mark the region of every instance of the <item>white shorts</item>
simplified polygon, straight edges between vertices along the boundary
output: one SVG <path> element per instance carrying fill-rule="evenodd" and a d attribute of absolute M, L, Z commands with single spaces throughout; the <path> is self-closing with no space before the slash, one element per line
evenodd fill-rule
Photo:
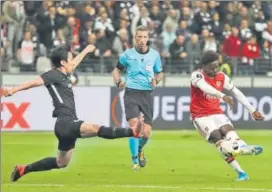
<path fill-rule="evenodd" d="M 224 114 L 214 114 L 216 115 L 211 115 L 198 118 L 195 118 L 193 122 L 193 123 L 195 127 L 203 137 L 205 137 L 207 141 L 209 138 L 211 133 L 215 130 L 217 130 L 221 128 L 222 126 L 227 125 L 231 125 L 233 128 L 233 126 L 231 122 L 228 117 Z"/>

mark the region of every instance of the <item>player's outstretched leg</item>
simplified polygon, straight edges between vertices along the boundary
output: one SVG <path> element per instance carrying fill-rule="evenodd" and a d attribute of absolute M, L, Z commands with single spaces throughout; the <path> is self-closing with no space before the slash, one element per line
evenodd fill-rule
<path fill-rule="evenodd" d="M 244 155 L 258 155 L 262 153 L 263 151 L 263 147 L 256 145 L 247 145 L 247 143 L 240 138 L 237 133 L 231 125 L 225 125 L 220 128 L 220 130 L 221 134 L 228 140 L 232 141 L 233 143 L 237 143 L 238 147 L 239 145 L 239 150 L 235 150 L 233 153 L 233 156 Z"/>
<path fill-rule="evenodd" d="M 27 165 L 16 165 L 11 175 L 10 181 L 14 182 L 16 181 L 25 175 L 31 172 L 50 171 L 48 170 L 64 168 L 69 164 L 72 154 L 72 149 L 68 151 L 59 151 L 57 159 L 56 157 L 48 157 L 35 162 Z"/>
<path fill-rule="evenodd" d="M 222 153 L 221 149 L 221 145 L 225 142 L 223 142 L 224 137 L 219 130 L 215 130 L 210 134 L 209 141 L 213 143 L 214 143 L 224 161 L 227 162 L 230 166 L 232 168 L 237 172 L 238 176 L 237 180 L 241 181 L 243 180 L 247 180 L 249 179 L 246 173 L 241 167 L 237 161 L 236 161 L 234 157 L 228 157 Z"/>
<path fill-rule="evenodd" d="M 109 139 L 114 139 L 128 137 L 134 137 L 138 138 L 142 137 L 143 131 L 143 120 L 140 116 L 139 118 L 135 118 L 135 124 L 134 124 L 129 128 L 119 128 L 102 126 L 94 124 L 84 123 L 83 122 L 80 128 L 80 135 L 82 138 L 93 137 L 97 136 L 102 138 Z"/>

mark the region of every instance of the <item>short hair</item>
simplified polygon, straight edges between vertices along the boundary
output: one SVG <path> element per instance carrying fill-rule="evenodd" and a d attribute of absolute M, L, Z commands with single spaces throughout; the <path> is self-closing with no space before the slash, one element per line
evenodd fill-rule
<path fill-rule="evenodd" d="M 137 32 L 138 31 L 149 31 L 148 27 L 141 25 L 136 28 L 136 34 Z"/>
<path fill-rule="evenodd" d="M 59 46 L 58 46 L 52 50 L 51 55 L 51 59 L 53 66 L 57 67 L 55 68 L 61 67 L 61 61 L 63 60 L 67 61 L 68 57 L 68 53 L 70 52 L 70 47 L 65 45 L 61 45 Z"/>
<path fill-rule="evenodd" d="M 219 59 L 219 58 L 218 54 L 214 51 L 209 50 L 209 51 L 204 52 L 202 56 L 201 61 L 202 65 L 208 65 Z"/>

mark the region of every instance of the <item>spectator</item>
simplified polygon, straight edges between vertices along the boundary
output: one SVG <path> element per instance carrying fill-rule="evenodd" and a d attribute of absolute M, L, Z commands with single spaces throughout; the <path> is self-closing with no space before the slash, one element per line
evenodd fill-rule
<path fill-rule="evenodd" d="M 57 34 L 55 38 L 53 43 L 54 45 L 54 47 L 61 45 L 65 45 L 67 43 L 64 35 L 63 29 L 58 29 L 57 32 Z"/>
<path fill-rule="evenodd" d="M 172 4 L 171 0 L 164 0 L 163 4 L 162 5 L 162 10 L 164 14 L 165 15 L 169 13 L 169 11 L 174 9 L 173 5 Z"/>
<path fill-rule="evenodd" d="M 257 43 L 256 38 L 257 37 L 253 36 L 243 45 L 242 52 L 242 65 L 240 69 L 240 74 L 248 75 L 253 73 L 254 58 L 255 59 L 257 59 L 259 57 L 260 53 L 260 48 L 258 44 Z"/>
<path fill-rule="evenodd" d="M 171 43 L 175 40 L 176 36 L 175 32 L 172 25 L 171 24 L 167 24 L 166 29 L 166 30 L 162 32 L 161 36 L 163 40 L 163 51 L 162 56 L 165 57 L 169 57 L 169 47 Z"/>
<path fill-rule="evenodd" d="M 23 35 L 23 27 L 26 17 L 24 9 L 24 5 L 23 1 L 18 1 L 8 0 L 4 2 L 3 7 L 3 14 L 7 23 L 8 31 L 8 41 L 10 42 L 10 46 L 7 49 L 7 53 L 8 57 L 14 57 L 14 50 L 17 50 L 17 46 L 19 41 L 22 39 Z"/>
<path fill-rule="evenodd" d="M 125 29 L 121 29 L 116 33 L 118 34 L 115 38 L 113 44 L 112 50 L 114 51 L 117 56 L 119 56 L 127 49 L 131 47 L 128 40 L 128 31 Z"/>
<path fill-rule="evenodd" d="M 95 29 L 101 29 L 105 31 L 107 30 L 113 32 L 114 32 L 114 30 L 111 19 L 109 17 L 108 19 L 108 14 L 105 12 L 103 12 L 99 15 L 101 16 L 97 18 L 95 22 Z"/>
<path fill-rule="evenodd" d="M 173 58 L 172 64 L 175 66 L 174 71 L 179 72 L 189 72 L 188 60 L 185 59 L 188 58 L 188 54 L 185 47 L 184 40 L 185 42 L 185 37 L 181 35 L 180 35 L 178 36 L 177 36 L 175 41 L 171 44 L 169 50 L 171 57 L 172 60 Z"/>
<path fill-rule="evenodd" d="M 255 17 L 254 26 L 254 32 L 257 38 L 257 42 L 258 40 L 259 44 L 262 40 L 262 32 L 266 29 L 267 25 L 264 14 L 262 11 L 259 11 L 256 18 Z"/>
<path fill-rule="evenodd" d="M 49 51 L 53 46 L 53 41 L 56 37 L 56 33 L 57 29 L 62 27 L 63 26 L 64 18 L 56 13 L 56 9 L 54 6 L 50 6 L 49 9 L 48 15 L 46 15 L 43 19 L 38 25 L 38 29 L 41 41 L 47 48 Z"/>
<path fill-rule="evenodd" d="M 250 7 L 248 13 L 249 11 L 249 16 L 254 19 L 256 19 L 258 16 L 259 12 L 263 11 L 262 10 L 262 5 L 260 0 L 254 0 L 251 6 Z"/>
<path fill-rule="evenodd" d="M 204 48 L 205 43 L 208 38 L 210 33 L 208 29 L 203 29 L 201 33 L 200 40 L 200 44 L 202 51 Z"/>
<path fill-rule="evenodd" d="M 76 22 L 75 17 L 71 16 L 70 16 L 67 21 L 67 26 L 63 28 L 64 35 L 65 37 L 65 41 L 66 41 L 68 45 L 73 46 L 76 44 L 78 44 L 77 41 L 77 40 L 79 37 L 79 27 L 77 23 Z"/>
<path fill-rule="evenodd" d="M 110 42 L 113 42 L 113 38 L 115 37 L 115 30 L 112 24 L 112 22 L 110 18 L 108 18 L 108 16 L 107 12 L 101 12 L 100 17 L 97 18 L 95 22 L 95 26 L 94 29 L 97 30 L 95 29 L 100 29 L 104 30 L 104 31 L 107 35 L 110 38 L 108 38 Z"/>
<path fill-rule="evenodd" d="M 112 47 L 109 41 L 105 35 L 105 34 L 104 30 L 100 29 L 97 29 L 95 35 L 96 33 L 96 46 L 98 51 L 96 56 L 100 56 L 109 57 L 112 55 L 111 48 Z"/>
<path fill-rule="evenodd" d="M 184 20 L 187 21 L 189 28 L 191 28 L 193 32 L 194 31 L 195 31 L 193 23 L 194 17 L 194 15 L 192 11 L 189 7 L 184 7 L 183 9 L 182 7 L 181 17 L 180 15 L 180 20 Z"/>
<path fill-rule="evenodd" d="M 253 25 L 253 20 L 248 13 L 248 11 L 247 7 L 243 6 L 239 9 L 239 13 L 238 15 L 234 17 L 234 25 L 237 26 L 241 24 L 242 20 L 246 20 L 248 22 L 248 26 L 252 27 Z"/>
<path fill-rule="evenodd" d="M 166 31 L 167 26 L 171 25 L 174 32 L 175 31 L 176 31 L 178 27 L 178 22 L 180 18 L 180 12 L 181 11 L 172 9 L 168 11 L 168 14 L 163 24 L 163 31 Z"/>
<path fill-rule="evenodd" d="M 230 36 L 226 39 L 225 39 L 223 47 L 223 51 L 224 55 L 230 58 L 230 63 L 232 64 L 233 70 L 233 74 L 236 75 L 237 75 L 238 64 L 240 55 L 241 55 L 241 47 L 242 43 L 240 37 L 238 36 L 239 32 L 238 28 L 234 27 L 232 27 L 232 32 Z"/>
<path fill-rule="evenodd" d="M 266 59 L 264 60 L 268 60 L 272 59 L 272 49 L 269 49 L 269 43 L 266 39 L 263 44 L 263 47 L 261 52 L 262 58 Z"/>
<path fill-rule="evenodd" d="M 45 56 L 46 56 L 47 51 L 45 47 L 41 42 L 40 40 L 40 36 L 35 25 L 33 24 L 29 24 L 27 28 L 27 32 L 28 31 L 30 32 L 32 37 L 32 41 L 34 44 L 34 48 L 35 54 L 37 57 L 42 55 Z"/>
<path fill-rule="evenodd" d="M 252 36 L 252 32 L 250 28 L 248 26 L 248 21 L 244 19 L 241 21 L 240 30 L 240 37 L 243 42 L 245 42 Z"/>
<path fill-rule="evenodd" d="M 39 9 L 37 13 L 37 17 L 36 20 L 38 24 L 40 24 L 45 23 L 43 22 L 47 19 L 46 18 L 49 14 L 49 7 L 53 6 L 53 1 L 51 0 L 43 0 L 41 8 Z"/>
<path fill-rule="evenodd" d="M 88 36 L 93 33 L 94 33 L 94 24 L 93 19 L 90 15 L 88 18 L 86 17 L 82 26 L 81 27 L 79 34 L 80 36 L 80 44 L 82 44 L 86 45 L 88 41 Z"/>
<path fill-rule="evenodd" d="M 134 37 L 135 35 L 135 33 L 137 26 L 142 25 L 147 27 L 149 22 L 151 22 L 151 18 L 150 20 L 148 9 L 145 7 L 141 7 L 140 11 L 140 15 L 139 16 L 135 16 L 132 21 L 131 28 L 131 32 Z"/>
<path fill-rule="evenodd" d="M 191 38 L 187 43 L 185 49 L 187 51 L 188 55 L 189 62 L 191 69 L 191 70 L 195 68 L 194 64 L 197 59 L 201 59 L 200 58 L 202 52 L 201 47 L 199 42 L 199 38 L 197 34 L 193 34 L 191 37 Z"/>
<path fill-rule="evenodd" d="M 192 4 L 193 12 L 195 14 L 199 12 L 200 12 L 201 8 L 202 4 L 201 6 L 201 1 L 197 0 L 198 1 L 194 1 Z"/>
<path fill-rule="evenodd" d="M 201 2 L 201 10 L 197 13 L 196 14 L 194 18 L 195 19 L 194 22 L 196 22 L 195 25 L 198 26 L 196 31 L 194 31 L 198 34 L 200 34 L 202 30 L 202 29 L 206 29 L 211 30 L 211 15 L 208 11 L 207 7 L 207 3 L 205 2 Z"/>
<path fill-rule="evenodd" d="M 19 42 L 18 44 L 17 57 L 20 64 L 20 71 L 32 71 L 36 70 L 34 68 L 35 55 L 34 46 L 33 40 L 32 42 L 31 32 L 27 31 L 26 31 L 24 35 L 24 39 Z"/>
<path fill-rule="evenodd" d="M 225 42 L 223 41 L 231 35 L 231 27 L 227 22 L 224 26 L 224 31 L 223 29 L 222 35 L 220 41 L 221 41 Z"/>
<path fill-rule="evenodd" d="M 215 52 L 219 51 L 218 50 L 217 44 L 215 38 L 214 34 L 213 33 L 209 33 L 208 39 L 207 37 L 204 43 L 204 45 L 203 52 L 211 50 Z"/>
<path fill-rule="evenodd" d="M 177 37 L 178 35 L 182 35 L 184 36 L 186 40 L 190 38 L 191 34 L 190 30 L 188 29 L 188 25 L 187 21 L 183 20 L 181 20 L 180 23 L 179 27 L 176 32 Z"/>
<path fill-rule="evenodd" d="M 213 0 L 209 1 L 208 5 L 210 14 L 213 16 L 214 14 L 218 13 L 218 9 L 217 8 L 220 4 L 219 0 L 218 2 L 217 2 Z"/>
<path fill-rule="evenodd" d="M 96 11 L 91 5 L 85 4 L 84 6 L 83 13 L 81 13 L 79 14 L 79 18 L 81 22 L 81 23 L 85 23 L 87 19 L 88 20 L 90 19 L 88 18 L 93 18 L 94 20 L 96 12 Z"/>
<path fill-rule="evenodd" d="M 222 34 L 224 29 L 224 26 L 222 22 L 220 22 L 220 17 L 218 13 L 217 12 L 213 15 L 213 19 L 211 24 L 212 30 L 211 30 L 215 36 L 216 40 L 220 40 L 222 38 Z"/>
<path fill-rule="evenodd" d="M 106 10 L 108 16 L 111 21 L 114 21 L 115 19 L 115 14 L 113 6 L 115 2 L 113 1 L 105 1 L 104 3 Z"/>
<path fill-rule="evenodd" d="M 160 9 L 158 5 L 153 5 L 155 6 L 152 6 L 151 14 L 150 15 L 150 19 L 153 21 L 155 30 L 157 34 L 161 34 L 162 30 L 162 23 L 164 19 L 164 17 L 163 13 L 160 12 Z"/>
<path fill-rule="evenodd" d="M 131 12 L 133 16 L 130 18 L 132 19 L 136 17 L 139 17 L 140 16 L 140 12 L 142 11 L 140 11 L 143 6 L 144 8 L 144 5 L 143 0 L 136 0 L 136 2 L 131 8 Z"/>
<path fill-rule="evenodd" d="M 267 22 L 267 28 L 264 32 L 263 30 L 262 36 L 264 40 L 268 41 L 270 52 L 272 49 L 272 20 L 271 20 Z"/>

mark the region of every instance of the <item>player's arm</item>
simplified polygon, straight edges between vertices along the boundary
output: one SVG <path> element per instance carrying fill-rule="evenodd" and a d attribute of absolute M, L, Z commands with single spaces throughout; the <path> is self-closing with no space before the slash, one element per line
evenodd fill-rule
<path fill-rule="evenodd" d="M 233 83 L 230 78 L 226 75 L 225 74 L 224 89 L 225 89 L 229 91 L 232 95 L 234 97 L 245 107 L 254 118 L 254 119 L 258 120 L 262 120 L 264 119 L 262 115 L 258 112 L 257 112 L 255 107 L 250 103 L 246 97 Z"/>
<path fill-rule="evenodd" d="M 209 94 L 216 97 L 221 98 L 222 98 L 226 95 L 225 94 L 219 91 L 207 83 L 204 78 L 203 74 L 199 73 L 201 72 L 196 71 L 192 73 L 191 78 L 191 84 L 196 87 L 203 91 L 204 93 Z"/>
<path fill-rule="evenodd" d="M 153 86 L 157 85 L 162 79 L 163 77 L 163 71 L 161 59 L 159 54 L 157 54 L 157 56 L 153 70 L 154 70 L 155 76 L 153 80 L 152 81 Z"/>
<path fill-rule="evenodd" d="M 16 93 L 20 91 L 26 90 L 32 88 L 40 86 L 44 84 L 43 78 L 39 77 L 34 80 L 28 81 L 23 83 L 16 87 L 3 89 L 4 95 L 5 97 L 14 95 Z"/>
<path fill-rule="evenodd" d="M 123 53 L 118 60 L 118 62 L 115 68 L 112 73 L 115 84 L 116 82 L 117 87 L 122 88 L 126 87 L 125 86 L 125 84 L 122 80 L 121 77 L 121 73 L 125 70 L 126 66 L 126 57 L 124 53 Z"/>
<path fill-rule="evenodd" d="M 219 91 L 210 85 L 206 82 L 203 76 L 200 72 L 196 71 L 192 73 L 191 80 L 191 84 L 196 87 L 197 87 L 205 93 L 216 97 L 218 98 L 222 98 L 230 107 L 231 110 L 233 105 L 233 100 L 229 97 L 228 97 L 223 93 Z"/>
<path fill-rule="evenodd" d="M 95 51 L 96 47 L 94 45 L 90 44 L 91 45 L 86 46 L 80 53 L 76 55 L 76 56 L 72 61 L 74 70 L 79 64 L 80 64 L 87 54 L 92 53 Z"/>

